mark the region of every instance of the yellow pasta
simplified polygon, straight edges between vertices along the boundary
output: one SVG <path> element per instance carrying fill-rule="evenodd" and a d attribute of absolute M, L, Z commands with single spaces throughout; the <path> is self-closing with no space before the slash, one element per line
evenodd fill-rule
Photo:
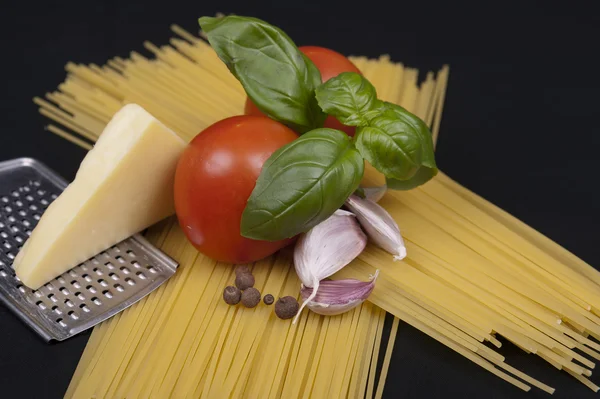
<path fill-rule="evenodd" d="M 595 365 L 592 359 L 600 359 L 600 345 L 587 337 L 600 338 L 600 273 L 568 251 L 460 185 L 441 172 L 431 182 L 408 192 L 388 192 L 380 203 L 397 220 L 407 244 L 408 257 L 400 262 L 372 245 L 334 277 L 365 278 L 379 268 L 381 274 L 368 301 L 347 314 L 328 318 L 305 311 L 296 325 L 277 319 L 268 307 L 246 309 L 225 305 L 221 298 L 222 288 L 233 280 L 231 266 L 212 261 L 197 253 L 186 241 L 174 220 L 157 225 L 148 235 L 155 244 L 180 261 L 180 269 L 172 279 L 147 298 L 94 329 L 65 397 L 123 397 L 130 398 L 239 397 L 284 398 L 307 397 L 382 397 L 398 323 L 401 319 L 516 387 L 529 391 L 529 384 L 551 394 L 555 389 L 510 366 L 501 354 L 484 344 L 485 340 L 500 349 L 499 335 L 569 374 L 593 390 L 599 388 L 588 380 Z M 34 100 L 42 114 L 55 122 L 47 130 L 88 149 L 115 111 L 128 102 L 137 102 L 188 141 L 216 120 L 242 113 L 245 97 L 244 91 L 204 40 L 172 25 L 176 37 L 166 47 L 144 42 L 154 59 L 134 52 L 129 59 L 115 58 L 102 67 L 67 64 L 68 77 L 58 91 Z M 376 60 L 363 57 L 350 57 L 384 99 L 400 104 L 432 126 L 434 143 L 438 137 L 449 71 L 445 66 L 437 74 L 427 73 L 423 84 L 417 85 L 419 72 L 382 56 Z M 258 287 L 278 295 L 298 295 L 299 284 L 287 250 L 254 265 Z M 377 388 L 374 380 L 386 310 L 395 316 Z M 382 184 L 382 175 L 367 165 L 364 183 Z"/>

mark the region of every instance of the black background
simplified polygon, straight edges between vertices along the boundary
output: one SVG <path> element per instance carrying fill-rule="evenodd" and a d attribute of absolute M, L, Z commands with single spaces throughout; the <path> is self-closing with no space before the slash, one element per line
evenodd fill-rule
<path fill-rule="evenodd" d="M 597 115 L 600 80 L 596 61 L 600 36 L 600 18 L 590 2 L 484 2 L 467 5 L 444 1 L 383 2 L 369 0 L 358 3 L 315 1 L 278 2 L 234 1 L 166 1 L 158 3 L 125 1 L 17 1 L 4 2 L 0 11 L 0 88 L 0 161 L 27 155 L 38 159 L 71 180 L 85 152 L 43 130 L 46 121 L 38 113 L 31 97 L 53 91 L 65 76 L 63 65 L 68 61 L 101 64 L 113 56 L 127 56 L 130 50 L 143 51 L 143 40 L 165 45 L 171 34 L 168 27 L 172 22 L 197 32 L 197 17 L 219 11 L 259 17 L 283 28 L 299 45 L 321 45 L 348 54 L 375 56 L 388 52 L 394 60 L 425 70 L 437 70 L 445 63 L 450 63 L 451 71 L 437 154 L 441 169 L 462 184 L 512 213 L 592 264 L 600 265 L 597 228 L 600 221 L 598 186 L 598 147 L 600 143 Z M 407 325 L 401 323 L 384 396 L 390 398 L 492 397 L 497 398 L 541 398 L 547 395 L 534 388 L 527 395 Z M 46 345 L 0 305 L 0 396 L 49 399 L 62 397 L 88 337 L 89 332 L 58 345 Z M 557 388 L 557 398 L 592 398 L 592 391 L 533 355 L 527 355 L 506 343 L 502 350 L 509 363 Z"/>

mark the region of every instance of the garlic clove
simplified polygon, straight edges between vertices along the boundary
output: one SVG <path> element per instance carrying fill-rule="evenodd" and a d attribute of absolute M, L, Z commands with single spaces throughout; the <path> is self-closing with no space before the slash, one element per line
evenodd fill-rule
<path fill-rule="evenodd" d="M 353 300 L 343 304 L 329 304 L 312 301 L 307 303 L 306 307 L 315 313 L 322 315 L 329 316 L 333 316 L 341 314 L 353 309 L 365 301 L 357 298 L 357 300 Z"/>
<path fill-rule="evenodd" d="M 306 307 L 318 314 L 331 316 L 344 313 L 358 306 L 368 298 L 374 288 L 379 271 L 367 282 L 354 279 L 349 279 L 322 281 L 316 294 L 310 301 L 306 302 Z M 305 301 L 309 299 L 312 293 L 310 288 L 301 288 L 301 296 Z"/>
<path fill-rule="evenodd" d="M 304 287 L 310 287 L 312 293 L 302 305 L 293 321 L 295 323 L 304 307 L 317 293 L 321 280 L 330 276 L 348 264 L 362 252 L 366 246 L 367 238 L 353 214 L 343 210 L 338 210 L 327 219 L 300 236 L 294 249 L 294 265 L 298 276 L 302 282 Z"/>
<path fill-rule="evenodd" d="M 377 246 L 394 255 L 394 260 L 401 260 L 405 258 L 407 254 L 406 248 L 397 223 L 385 209 L 375 202 L 371 200 L 361 198 L 355 195 L 351 195 L 345 202 L 346 207 L 354 214 L 369 237 Z"/>
<path fill-rule="evenodd" d="M 300 236 L 294 248 L 294 264 L 297 274 L 305 287 L 312 287 L 314 283 L 330 276 L 345 266 L 358 256 L 365 249 L 367 238 L 351 211 L 338 210 L 327 219 Z"/>
<path fill-rule="evenodd" d="M 366 199 L 370 200 L 374 202 L 379 202 L 383 197 L 387 191 L 387 185 L 383 184 L 385 185 L 380 186 L 370 187 L 366 187 L 362 188 L 363 191 Z"/>

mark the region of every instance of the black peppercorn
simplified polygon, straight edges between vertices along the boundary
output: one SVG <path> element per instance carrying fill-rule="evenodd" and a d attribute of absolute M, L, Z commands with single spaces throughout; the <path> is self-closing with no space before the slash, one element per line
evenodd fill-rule
<path fill-rule="evenodd" d="M 254 286 L 255 282 L 255 279 L 253 275 L 249 273 L 239 273 L 241 274 L 237 274 L 235 281 L 235 285 L 241 290 L 243 291 L 249 288 Z"/>
<path fill-rule="evenodd" d="M 299 309 L 299 305 L 295 297 L 290 296 L 286 296 L 281 298 L 276 302 L 275 307 L 275 312 L 278 317 L 282 319 L 289 319 L 294 317 L 297 313 Z"/>
<path fill-rule="evenodd" d="M 251 272 L 248 266 L 246 265 L 240 265 L 235 268 L 235 273 L 236 275 L 248 273 L 249 274 L 251 274 Z"/>
<path fill-rule="evenodd" d="M 269 294 L 268 294 L 264 296 L 263 301 L 266 305 L 270 305 L 273 304 L 274 300 L 274 299 L 273 295 Z"/>
<path fill-rule="evenodd" d="M 241 298 L 241 293 L 239 289 L 235 287 L 231 286 L 227 286 L 224 290 L 223 294 L 223 298 L 226 303 L 230 305 L 235 305 L 239 303 Z"/>
<path fill-rule="evenodd" d="M 261 299 L 261 295 L 259 291 L 255 288 L 251 287 L 243 291 L 241 295 L 241 301 L 244 306 L 250 308 L 257 306 Z"/>

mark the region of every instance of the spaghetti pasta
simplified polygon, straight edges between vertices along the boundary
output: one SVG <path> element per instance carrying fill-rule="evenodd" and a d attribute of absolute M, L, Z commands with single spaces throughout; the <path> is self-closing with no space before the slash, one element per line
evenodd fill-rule
<path fill-rule="evenodd" d="M 295 325 L 277 320 L 267 308 L 246 309 L 227 307 L 220 299 L 219 289 L 232 279 L 231 266 L 211 261 L 192 249 L 175 223 L 164 223 L 151 230 L 150 237 L 163 250 L 181 261 L 180 271 L 159 290 L 117 316 L 95 328 L 65 396 L 69 397 L 284 397 L 381 397 L 400 318 L 497 376 L 527 392 L 531 385 L 551 394 L 554 389 L 507 364 L 505 357 L 485 343 L 501 348 L 498 335 L 566 372 L 595 391 L 599 388 L 588 379 L 595 364 L 585 356 L 600 360 L 600 345 L 587 337 L 600 338 L 600 273 L 547 238 L 440 173 L 432 181 L 409 192 L 389 192 L 380 202 L 399 223 L 408 248 L 408 257 L 398 264 L 380 249 L 369 245 L 360 257 L 335 275 L 341 278 L 367 276 L 379 268 L 380 276 L 368 302 L 345 314 L 326 318 L 306 311 Z M 222 118 L 241 113 L 245 99 L 243 90 L 205 41 L 175 26 L 171 28 L 178 36 L 167 46 L 144 45 L 156 58 L 150 59 L 133 52 L 130 59 L 114 58 L 105 67 L 67 64 L 68 76 L 59 91 L 34 100 L 43 114 L 61 127 L 50 125 L 48 130 L 85 148 L 96 140 L 113 113 L 127 102 L 137 102 L 188 141 L 206 126 Z M 376 87 L 381 98 L 402 105 L 431 125 L 434 141 L 438 137 L 449 71 L 445 66 L 437 74 L 429 73 L 419 85 L 418 71 L 390 61 L 387 55 L 376 60 L 351 56 L 353 62 Z M 255 265 L 257 287 L 282 295 L 296 294 L 300 285 L 286 250 Z M 378 386 L 375 377 L 385 311 L 395 315 Z M 382 175 L 367 166 L 364 183 L 382 184 Z"/>

